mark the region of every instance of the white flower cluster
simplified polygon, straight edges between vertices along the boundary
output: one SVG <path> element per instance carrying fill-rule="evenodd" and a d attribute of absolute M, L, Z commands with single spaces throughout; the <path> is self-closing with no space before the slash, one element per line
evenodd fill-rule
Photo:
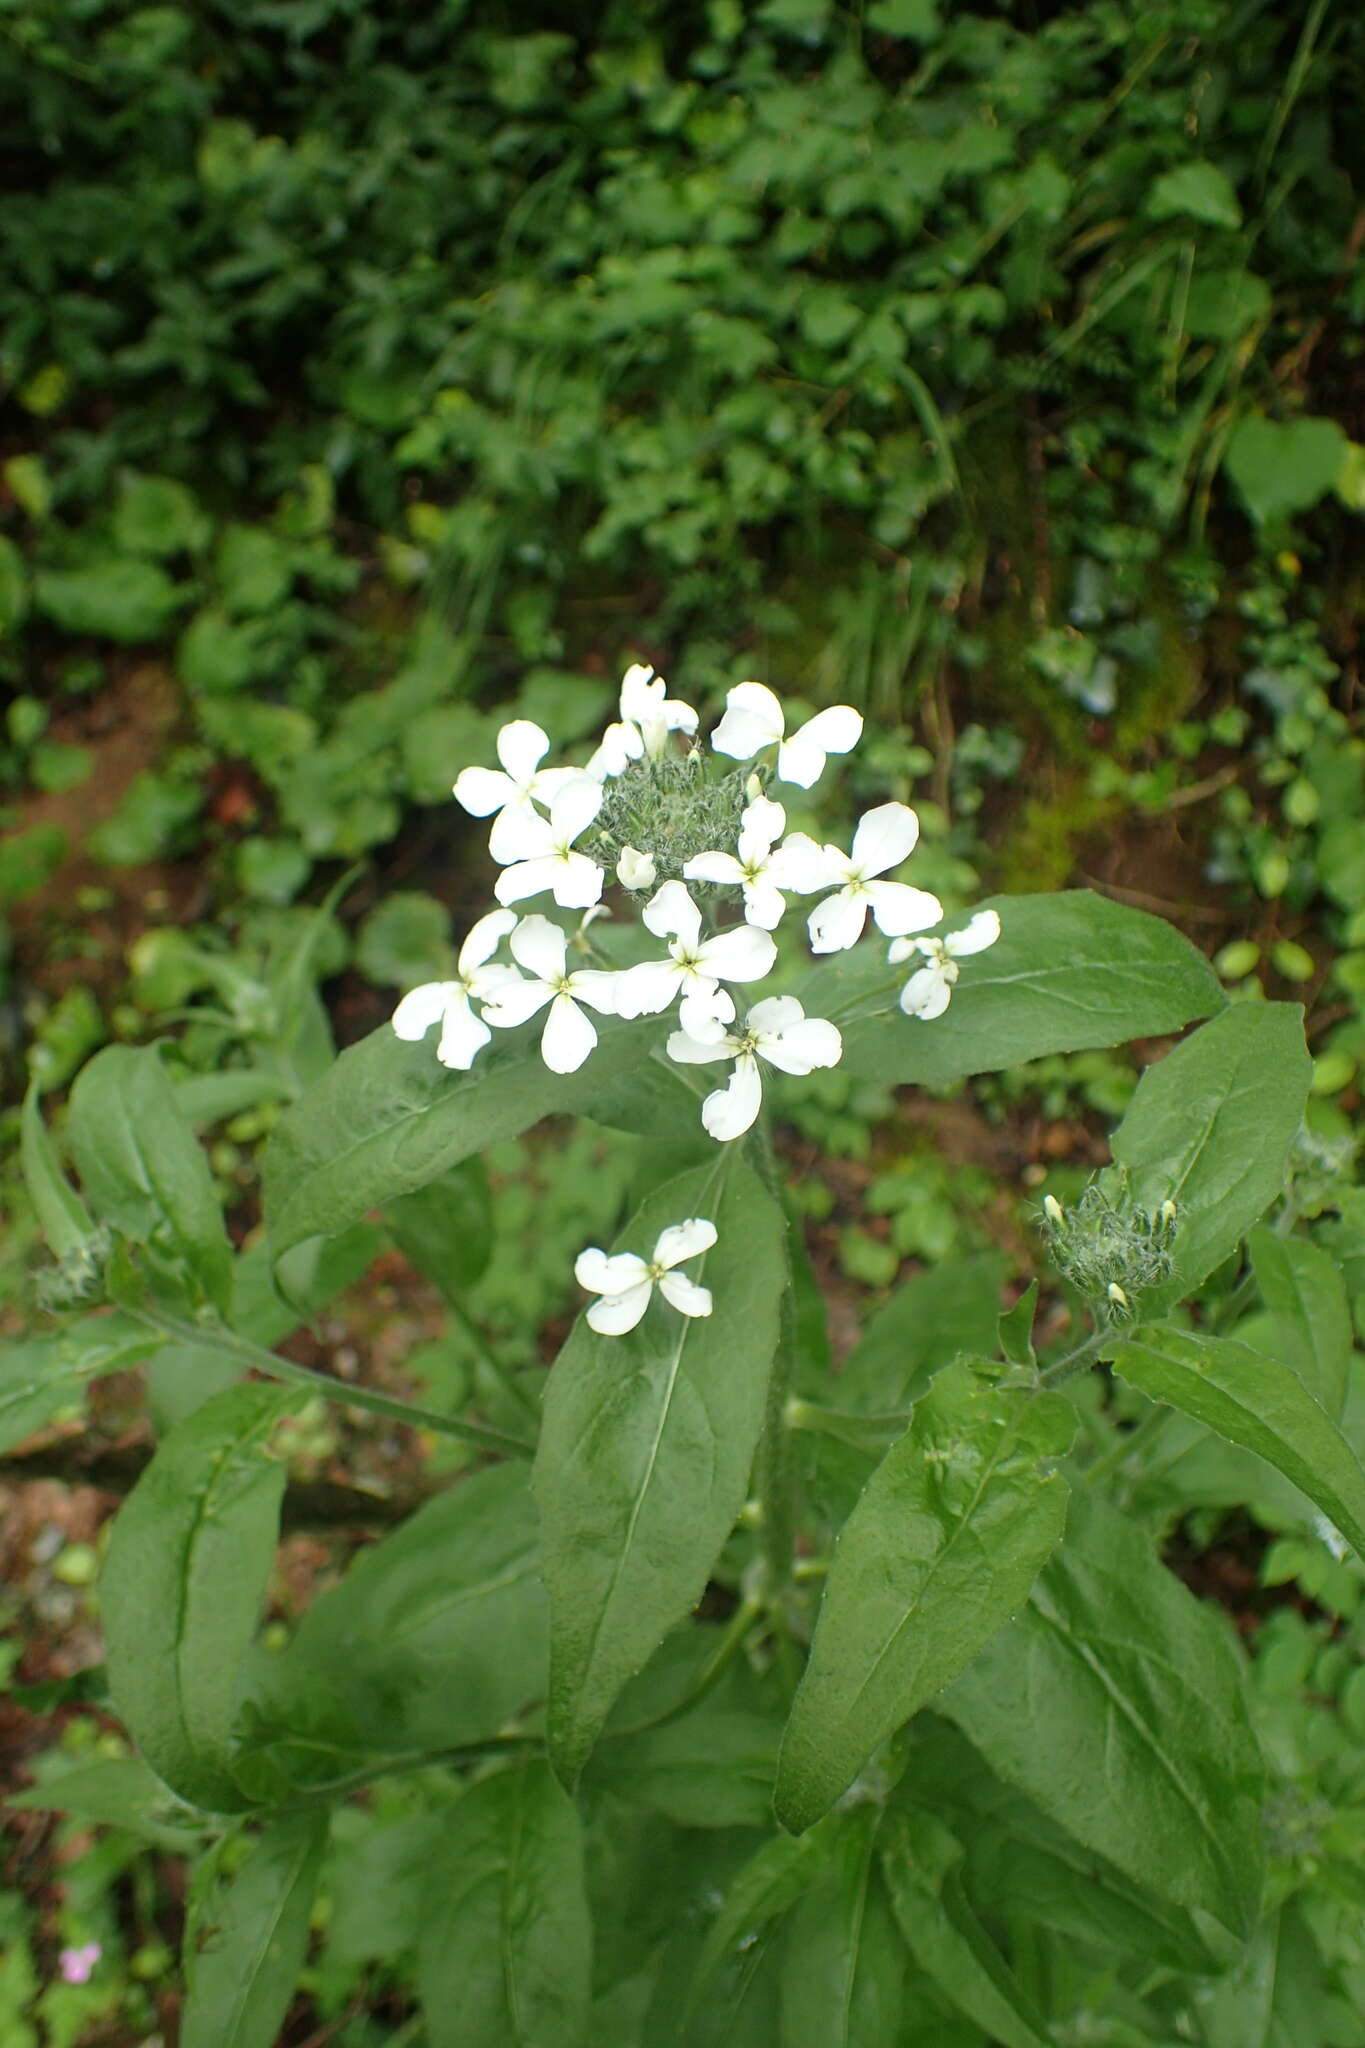
<path fill-rule="evenodd" d="M 550 743 L 538 725 L 518 719 L 503 727 L 496 742 L 501 769 L 465 768 L 454 785 L 454 796 L 473 816 L 491 817 L 490 852 L 502 870 L 494 891 L 500 907 L 477 920 L 460 951 L 455 979 L 416 987 L 400 1001 L 392 1022 L 399 1037 L 417 1041 L 439 1022 L 438 1059 L 451 1068 L 468 1069 L 495 1029 L 518 1026 L 545 1010 L 540 1051 L 556 1073 L 574 1073 L 592 1053 L 598 1033 L 586 1010 L 630 1019 L 678 1008 L 667 1056 L 681 1064 L 731 1061 L 731 1076 L 702 1103 L 703 1126 L 716 1140 L 734 1140 L 752 1127 L 761 1107 L 761 1062 L 795 1076 L 838 1064 L 843 1044 L 832 1021 L 808 1017 L 794 997 L 765 997 L 738 1014 L 734 989 L 753 989 L 777 963 L 776 931 L 793 896 L 821 898 L 806 918 L 811 950 L 822 955 L 854 946 L 870 918 L 890 943 L 889 962 L 920 961 L 899 995 L 906 1015 L 927 1019 L 944 1013 L 965 957 L 991 944 L 1000 934 L 995 912 L 978 912 L 963 930 L 941 939 L 922 936 L 944 916 L 937 897 L 890 877 L 917 845 L 919 820 L 903 803 L 885 803 L 862 816 L 848 851 L 787 830 L 785 808 L 763 792 L 769 779 L 810 788 L 832 754 L 847 754 L 862 735 L 862 716 L 850 706 L 831 706 L 788 735 L 785 711 L 773 692 L 755 681 L 733 687 L 711 741 L 712 753 L 745 765 L 716 777 L 696 738 L 698 718 L 648 667 L 630 667 L 621 685 L 619 714 L 584 767 L 541 767 Z M 545 916 L 508 907 L 548 893 L 559 907 L 597 915 L 609 867 L 630 892 L 652 891 L 640 914 L 646 931 L 666 944 L 663 954 L 618 971 L 569 965 L 567 933 Z M 741 919 L 721 926 L 707 911 L 727 898 Z M 677 733 L 690 742 L 684 758 L 672 741 Z M 505 939 L 510 962 L 494 960 Z"/>

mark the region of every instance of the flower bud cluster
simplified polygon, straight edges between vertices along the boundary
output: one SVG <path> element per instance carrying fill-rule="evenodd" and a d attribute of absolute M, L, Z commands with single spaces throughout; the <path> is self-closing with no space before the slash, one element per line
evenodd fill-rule
<path fill-rule="evenodd" d="M 1126 1321 L 1138 1312 L 1142 1293 L 1168 1278 L 1173 1270 L 1172 1246 L 1179 1216 L 1175 1202 L 1166 1199 L 1153 1213 L 1140 1208 L 1121 1181 L 1117 1192 L 1094 1179 L 1068 1211 L 1051 1194 L 1044 1199 L 1041 1224 L 1051 1258 L 1059 1271 L 1111 1321 Z"/>
<path fill-rule="evenodd" d="M 35 1299 L 39 1307 L 50 1313 L 100 1304 L 106 1297 L 106 1269 L 113 1246 L 112 1234 L 105 1227 L 98 1227 L 54 1264 L 39 1271 L 33 1282 Z"/>
<path fill-rule="evenodd" d="M 862 736 L 862 716 L 850 706 L 831 706 L 789 733 L 786 711 L 772 690 L 754 681 L 733 687 L 707 752 L 698 736 L 699 716 L 646 667 L 634 665 L 622 679 L 619 713 L 584 766 L 543 766 L 550 740 L 532 721 L 512 720 L 497 736 L 498 769 L 467 766 L 453 785 L 456 799 L 475 816 L 491 818 L 489 850 L 501 869 L 494 891 L 498 906 L 476 920 L 461 948 L 453 979 L 414 988 L 400 1001 L 392 1022 L 399 1037 L 417 1041 L 439 1024 L 438 1059 L 466 1071 L 496 1031 L 544 1014 L 541 1054 L 553 1072 L 573 1073 L 592 1055 L 599 1034 L 590 1014 L 635 1018 L 678 1010 L 666 1055 L 682 1065 L 731 1062 L 731 1074 L 702 1102 L 702 1125 L 720 1142 L 740 1137 L 759 1116 L 764 1067 L 800 1076 L 839 1063 L 843 1043 L 833 1021 L 808 1017 L 795 997 L 753 997 L 778 960 L 774 933 L 794 896 L 819 898 L 805 922 L 813 953 L 841 952 L 858 942 L 870 921 L 891 944 L 889 963 L 915 962 L 900 996 L 905 1014 L 927 1020 L 946 1010 L 964 958 L 995 942 L 1000 924 L 994 911 L 979 912 L 963 930 L 940 939 L 924 937 L 944 916 L 936 896 L 891 877 L 918 843 L 918 817 L 903 803 L 885 803 L 862 816 L 848 850 L 786 829 L 786 809 L 767 792 L 777 783 L 810 789 L 832 755 L 847 754 Z M 567 931 L 538 910 L 523 915 L 516 905 L 548 894 L 559 908 L 581 912 L 580 948 L 611 873 L 634 899 L 656 952 L 621 970 L 571 964 Z"/>

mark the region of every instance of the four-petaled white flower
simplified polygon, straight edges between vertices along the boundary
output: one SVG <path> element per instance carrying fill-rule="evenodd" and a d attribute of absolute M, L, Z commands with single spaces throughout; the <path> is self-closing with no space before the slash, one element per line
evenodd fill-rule
<path fill-rule="evenodd" d="M 593 1246 L 578 1255 L 574 1273 L 581 1287 L 602 1297 L 586 1309 L 587 1324 L 601 1334 L 622 1334 L 636 1326 L 644 1314 L 655 1284 L 665 1299 L 686 1317 L 710 1316 L 713 1305 L 710 1292 L 673 1268 L 716 1245 L 717 1233 L 712 1221 L 693 1217 L 663 1230 L 648 1261 L 633 1253 L 610 1255 Z"/>
<path fill-rule="evenodd" d="M 893 965 L 919 954 L 927 962 L 908 978 L 898 1001 L 904 1013 L 929 1021 L 945 1013 L 960 973 L 957 961 L 991 946 L 1000 936 L 1000 918 L 994 910 L 977 911 L 964 928 L 941 939 L 934 937 L 896 938 L 889 949 L 888 958 Z"/>
<path fill-rule="evenodd" d="M 434 1022 L 441 1021 L 442 1029 L 437 1049 L 437 1059 L 447 1067 L 468 1071 L 478 1051 L 491 1039 L 492 1033 L 471 1007 L 473 1002 L 488 1004 L 496 999 L 500 991 L 522 979 L 515 968 L 490 963 L 498 944 L 516 925 L 516 912 L 502 909 L 485 915 L 472 927 L 460 950 L 454 980 L 424 984 L 409 991 L 400 1001 L 392 1018 L 393 1029 L 402 1040 L 421 1041 Z"/>
<path fill-rule="evenodd" d="M 742 816 L 736 853 L 706 852 L 689 859 L 682 870 L 686 878 L 743 887 L 746 923 L 770 931 L 777 927 L 787 906 L 781 892 L 787 871 L 784 850 L 776 844 L 785 830 L 786 814 L 783 806 L 761 795 L 749 803 Z"/>
<path fill-rule="evenodd" d="M 550 742 L 544 730 L 529 720 L 519 719 L 502 726 L 495 745 L 503 771 L 474 766 L 462 770 L 452 789 L 457 800 L 472 815 L 483 817 L 496 813 L 490 835 L 490 851 L 503 866 L 524 856 L 515 851 L 517 821 L 538 821 L 537 803 L 548 808 L 559 791 L 583 772 L 572 768 L 539 768 Z"/>
<path fill-rule="evenodd" d="M 828 843 L 822 847 L 804 834 L 791 835 L 783 849 L 787 885 L 807 894 L 831 887 L 836 890 L 809 915 L 808 928 L 813 952 L 826 953 L 849 948 L 860 938 L 869 907 L 878 926 L 888 937 L 899 937 L 940 922 L 944 909 L 935 896 L 905 884 L 876 879 L 906 859 L 918 840 L 917 815 L 907 806 L 892 802 L 866 812 L 855 831 L 851 855 Z"/>
<path fill-rule="evenodd" d="M 805 1076 L 816 1068 L 836 1066 L 842 1054 L 842 1042 L 836 1026 L 824 1019 L 806 1018 L 801 1003 L 793 997 L 772 997 L 754 1004 L 740 1030 L 713 1041 L 700 1041 L 681 1030 L 669 1036 L 667 1055 L 677 1063 L 700 1064 L 733 1057 L 735 1063 L 729 1083 L 704 1098 L 701 1120 L 708 1133 L 720 1142 L 738 1138 L 752 1126 L 760 1110 L 762 1086 L 759 1059 L 791 1075 Z"/>
<path fill-rule="evenodd" d="M 597 1042 L 597 1030 L 578 1004 L 586 1003 L 602 1014 L 615 1014 L 614 974 L 590 969 L 566 970 L 566 934 L 548 919 L 536 913 L 522 919 L 510 936 L 510 949 L 515 959 L 532 977 L 504 985 L 485 1008 L 485 1020 L 498 1028 L 516 1027 L 549 1004 L 549 1010 L 541 1040 L 541 1054 L 547 1067 L 557 1073 L 574 1073 L 589 1056 Z"/>
<path fill-rule="evenodd" d="M 811 718 L 792 735 L 786 738 L 786 714 L 777 696 L 761 682 L 745 681 L 727 693 L 727 709 L 711 738 L 712 749 L 739 760 L 749 759 L 773 744 L 779 746 L 776 771 L 779 780 L 810 788 L 824 771 L 827 754 L 846 754 L 857 744 L 864 724 L 860 713 L 846 704 L 830 707 Z"/>
<path fill-rule="evenodd" d="M 776 945 L 769 934 L 746 924 L 703 940 L 701 912 L 680 880 L 664 883 L 641 912 L 648 930 L 669 940 L 669 954 L 665 960 L 644 962 L 625 970 L 616 979 L 617 1013 L 627 1019 L 660 1012 L 681 996 L 680 1019 L 686 1032 L 699 1039 L 718 1032 L 735 1016 L 733 1001 L 721 982 L 749 982 L 764 978 L 776 961 Z"/>
<path fill-rule="evenodd" d="M 697 732 L 698 716 L 694 709 L 682 701 L 667 698 L 667 684 L 648 665 L 635 664 L 628 668 L 622 682 L 619 701 L 620 721 L 608 726 L 585 771 L 597 779 L 621 774 L 630 762 L 646 755 L 658 760 L 665 750 L 670 731 Z"/>
<path fill-rule="evenodd" d="M 495 856 L 506 863 L 493 892 L 504 906 L 551 889 L 560 907 L 585 908 L 600 900 L 605 870 L 573 847 L 575 841 L 595 819 L 603 801 L 602 786 L 579 771 L 553 797 L 548 820 L 533 812 L 505 813 L 504 852 Z"/>

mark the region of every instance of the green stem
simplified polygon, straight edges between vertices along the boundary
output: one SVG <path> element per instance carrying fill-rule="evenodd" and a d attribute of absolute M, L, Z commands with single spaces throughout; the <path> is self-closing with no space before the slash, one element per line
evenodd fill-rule
<path fill-rule="evenodd" d="M 789 1581 L 795 1541 L 794 1466 L 787 1412 L 796 1360 L 795 1300 L 793 1274 L 783 1238 L 787 1278 L 781 1301 L 778 1340 L 768 1383 L 764 1424 L 756 1458 L 756 1488 L 760 1509 L 758 1541 L 765 1572 L 765 1594 L 770 1605 L 780 1613 L 783 1593 Z M 755 1130 L 752 1143 L 755 1167 L 781 1210 L 782 1196 L 767 1115 Z"/>
<path fill-rule="evenodd" d="M 276 1813 L 297 1812 L 331 1804 L 384 1777 L 411 1774 L 426 1768 L 456 1768 L 492 1755 L 543 1747 L 543 1737 L 527 1733 L 506 1733 L 485 1740 L 449 1748 L 407 1752 L 382 1759 L 299 1795 L 275 1808 Z"/>
<path fill-rule="evenodd" d="M 536 1447 L 528 1440 L 459 1418 L 441 1414 L 371 1389 L 351 1386 L 258 1346 L 220 1325 L 201 1325 L 182 1321 L 145 1302 L 124 1301 L 121 1305 L 142 1321 L 183 1342 L 223 1351 L 273 1378 L 303 1384 L 324 1397 L 455 1438 L 504 1455 L 531 1458 Z"/>
<path fill-rule="evenodd" d="M 476 1362 L 496 1385 L 505 1398 L 521 1409 L 534 1424 L 539 1422 L 539 1409 L 534 1397 L 519 1384 L 512 1374 L 494 1355 L 463 1302 L 454 1293 L 445 1293 L 446 1302 L 474 1352 Z"/>
<path fill-rule="evenodd" d="M 637 1736 L 672 1723 L 696 1706 L 715 1686 L 748 1632 L 763 1611 L 763 1603 L 756 1599 L 744 1599 L 727 1625 L 719 1642 L 691 1686 L 673 1706 L 651 1719 L 625 1728 L 607 1730 L 603 1739 L 610 1741 Z"/>
<path fill-rule="evenodd" d="M 1076 1375 L 1090 1364 L 1111 1334 L 1107 1327 L 1095 1331 L 1073 1350 L 1039 1371 L 1039 1385 L 1045 1387 L 1054 1386 Z"/>
<path fill-rule="evenodd" d="M 1088 1482 L 1095 1482 L 1109 1478 L 1122 1467 L 1135 1452 L 1149 1446 L 1166 1427 L 1174 1411 L 1165 1405 L 1153 1409 L 1135 1428 L 1115 1437 L 1108 1448 L 1083 1470 L 1083 1475 Z"/>
<path fill-rule="evenodd" d="M 878 1456 L 909 1427 L 913 1410 L 891 1411 L 868 1414 L 839 1410 L 794 1397 L 786 1402 L 785 1418 L 788 1429 L 811 1431 L 828 1435 L 870 1456 Z"/>

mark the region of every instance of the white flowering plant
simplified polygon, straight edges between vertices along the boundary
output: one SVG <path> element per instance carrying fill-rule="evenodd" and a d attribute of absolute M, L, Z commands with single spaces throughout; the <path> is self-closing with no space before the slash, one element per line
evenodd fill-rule
<path fill-rule="evenodd" d="M 62 1320 L 12 1371 L 7 1414 L 29 1427 L 89 1379 L 143 1362 L 211 1381 L 164 1437 L 114 1524 L 100 1590 L 111 1703 L 139 1749 L 118 1781 L 128 1807 L 209 1844 L 184 2038 L 270 2048 L 305 1956 L 313 1894 L 337 1810 L 385 1774 L 428 1772 L 439 1818 L 413 1936 L 431 2040 L 479 2043 L 880 2044 L 1052 2040 L 1018 1930 L 1053 1912 L 1080 1938 L 1211 1977 L 1240 1961 L 1260 1908 L 1262 1763 L 1231 1638 L 1170 1574 L 1115 1490 L 1131 1422 L 1211 1433 L 1274 1466 L 1346 1545 L 1365 1546 L 1365 1475 L 1341 1418 L 1345 1379 L 1318 1326 L 1275 1356 L 1202 1291 L 1276 1202 L 1244 1283 L 1291 1308 L 1326 1279 L 1283 1194 L 1311 1070 L 1293 1006 L 1228 1002 L 1208 964 L 1171 925 L 1087 892 L 1001 898 L 958 912 L 914 880 L 917 815 L 890 795 L 841 833 L 819 787 L 858 746 L 863 721 L 846 705 L 802 719 L 755 681 L 732 688 L 714 731 L 640 665 L 626 673 L 617 718 L 581 761 L 552 762 L 546 734 L 520 718 L 453 785 L 463 812 L 490 821 L 491 898 L 466 925 L 451 976 L 408 990 L 390 1021 L 304 1086 L 268 1146 L 260 1240 L 230 1244 L 203 1155 L 156 1048 L 107 1048 L 77 1078 L 64 1127 L 78 1192 L 31 1096 L 23 1120 L 25 1168 L 54 1259 L 46 1295 Z M 1036 1288 L 1004 1307 L 994 1259 L 909 1276 L 836 1362 L 788 1182 L 782 1090 L 831 1068 L 892 1088 L 950 1087 L 979 1072 L 1132 1038 L 1179 1043 L 1147 1067 L 1096 1187 L 1068 1208 L 1051 1195 L 1035 1220 L 1062 1291 L 1035 1330 Z M 542 1385 L 492 1367 L 472 1412 L 413 1405 L 358 1378 L 339 1384 L 274 1347 L 366 1263 L 383 1229 L 458 1303 L 481 1233 L 480 1155 L 546 1118 L 570 1113 L 638 1138 L 638 1201 L 612 1244 L 583 1245 L 572 1271 L 581 1309 Z M 253 1651 L 286 1480 L 280 1433 L 318 1391 L 461 1447 L 472 1466 L 366 1554 L 270 1658 Z M 624 1941 L 608 1903 L 628 1838 L 667 1901 Z M 936 2018 L 909 2033 L 908 1985 Z"/>

